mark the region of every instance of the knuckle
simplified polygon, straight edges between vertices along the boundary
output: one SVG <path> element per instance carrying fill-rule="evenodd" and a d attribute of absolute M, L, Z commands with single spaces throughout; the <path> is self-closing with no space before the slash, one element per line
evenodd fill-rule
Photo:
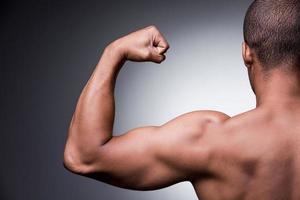
<path fill-rule="evenodd" d="M 156 26 L 154 25 L 150 25 L 148 28 L 153 31 L 157 31 L 158 30 Z"/>

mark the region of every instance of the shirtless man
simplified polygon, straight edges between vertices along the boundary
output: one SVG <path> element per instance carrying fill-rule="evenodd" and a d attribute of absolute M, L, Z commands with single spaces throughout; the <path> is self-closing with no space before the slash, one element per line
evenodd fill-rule
<path fill-rule="evenodd" d="M 232 200 L 236 199 L 257 200 L 300 200 L 300 0 L 256 0 L 249 8 L 245 18 L 244 27 L 243 59 L 248 70 L 251 85 L 256 95 L 257 105 L 255 109 L 234 117 L 230 117 L 220 112 L 212 111 L 196 111 L 182 115 L 160 126 L 139 127 L 119 136 L 112 136 L 114 117 L 114 90 L 117 74 L 124 63 L 128 60 L 140 62 L 149 61 L 159 63 L 166 59 L 164 55 L 170 46 L 156 27 L 151 26 L 130 34 L 115 41 L 106 47 L 101 58 L 80 97 L 73 117 L 70 126 L 64 154 L 64 165 L 72 172 L 120 187 L 137 190 L 153 190 L 166 187 L 179 182 L 188 181 L 192 183 L 199 198 L 206 200 Z"/>

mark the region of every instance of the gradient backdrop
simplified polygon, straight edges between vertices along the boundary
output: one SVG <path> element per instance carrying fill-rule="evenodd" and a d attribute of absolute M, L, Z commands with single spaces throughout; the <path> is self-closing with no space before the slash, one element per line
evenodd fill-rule
<path fill-rule="evenodd" d="M 111 41 L 134 30 L 153 24 L 157 26 L 169 41 L 171 47 L 167 55 L 167 60 L 161 65 L 149 63 L 127 63 L 119 75 L 116 88 L 116 118 L 114 132 L 118 134 L 133 128 L 146 125 L 160 125 L 183 113 L 195 110 L 208 109 L 218 110 L 233 115 L 255 107 L 255 99 L 249 85 L 246 69 L 243 65 L 241 54 L 242 34 L 242 25 L 245 12 L 251 1 L 247 0 L 173 1 L 141 1 L 100 1 L 76 1 L 66 0 L 54 1 L 48 0 L 31 1 L 18 1 L 1 2 L 0 9 L 1 93 L 0 176 L 0 200 L 7 200 L 121 200 L 150 200 L 154 199 L 171 200 L 197 200 L 192 187 L 189 183 L 182 183 L 159 191 L 143 192 L 124 190 L 69 173 L 63 168 L 62 157 L 67 130 L 78 96 L 93 70 L 104 47 Z"/>

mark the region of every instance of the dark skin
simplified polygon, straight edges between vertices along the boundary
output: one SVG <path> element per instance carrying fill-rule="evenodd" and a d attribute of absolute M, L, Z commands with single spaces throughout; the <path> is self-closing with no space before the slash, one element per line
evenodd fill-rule
<path fill-rule="evenodd" d="M 217 111 L 196 111 L 184 114 L 160 126 L 154 126 L 142 127 L 131 130 L 119 136 L 112 136 L 115 109 L 114 100 L 114 89 L 117 75 L 126 60 L 141 62 L 148 61 L 160 63 L 165 59 L 164 55 L 170 46 L 156 27 L 151 26 L 120 38 L 107 46 L 91 77 L 82 92 L 70 125 L 69 131 L 64 154 L 64 165 L 72 172 L 120 187 L 137 190 L 151 190 L 163 188 L 184 181 L 191 181 L 199 198 L 211 200 L 218 199 L 226 200 L 241 199 L 254 200 L 261 199 L 268 200 L 281 199 L 287 200 L 291 199 L 296 200 L 300 199 L 300 142 L 300 95 L 299 72 L 284 69 L 280 66 L 268 72 L 262 71 L 262 66 L 254 52 L 247 44 L 243 42 L 243 56 L 257 100 L 257 108 L 233 117 Z"/>

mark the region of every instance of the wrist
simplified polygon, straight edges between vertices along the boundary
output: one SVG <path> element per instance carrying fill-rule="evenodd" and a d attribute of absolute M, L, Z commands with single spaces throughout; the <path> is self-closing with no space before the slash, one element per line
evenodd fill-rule
<path fill-rule="evenodd" d="M 123 60 L 121 61 L 126 60 L 126 54 L 124 49 L 124 45 L 122 43 L 121 39 L 118 39 L 116 40 L 111 43 L 105 48 L 105 52 L 108 54 L 113 55 L 115 59 L 121 60 Z"/>
<path fill-rule="evenodd" d="M 123 52 L 123 48 L 119 41 L 115 41 L 106 46 L 106 47 L 103 51 L 102 55 L 97 65 L 97 71 L 102 71 L 104 70 L 108 72 L 106 73 L 114 73 L 119 71 L 119 70 L 123 65 L 126 60 L 126 58 Z"/>

